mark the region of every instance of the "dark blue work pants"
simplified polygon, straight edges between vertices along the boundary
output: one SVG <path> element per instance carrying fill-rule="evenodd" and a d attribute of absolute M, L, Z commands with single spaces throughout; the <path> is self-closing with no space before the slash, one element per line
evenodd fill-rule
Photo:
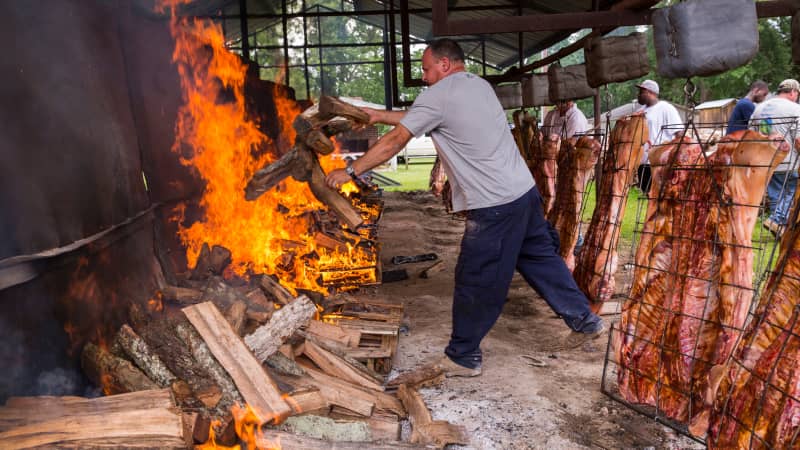
<path fill-rule="evenodd" d="M 466 225 L 456 269 L 453 305 L 453 331 L 445 353 L 453 360 L 464 367 L 475 368 L 481 365 L 480 342 L 493 326 L 501 314 L 515 269 L 522 275 L 531 286 L 566 323 L 573 331 L 592 332 L 600 325 L 600 318 L 590 311 L 588 300 L 579 289 L 559 253 L 559 239 L 557 231 L 543 218 L 542 198 L 535 187 L 520 198 L 504 205 L 467 211 Z"/>

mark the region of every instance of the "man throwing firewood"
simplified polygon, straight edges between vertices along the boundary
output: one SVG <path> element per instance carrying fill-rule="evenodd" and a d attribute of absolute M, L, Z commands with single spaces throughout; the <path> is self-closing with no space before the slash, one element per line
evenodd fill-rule
<path fill-rule="evenodd" d="M 436 144 L 452 187 L 453 210 L 465 212 L 467 219 L 456 269 L 452 312 L 453 326 L 450 341 L 441 360 L 435 363 L 449 376 L 476 376 L 481 374 L 482 355 L 479 344 L 500 316 L 515 268 L 573 331 L 567 339 L 566 345 L 574 346 L 600 336 L 604 329 L 603 321 L 589 310 L 589 302 L 579 289 L 558 252 L 559 240 L 557 233 L 543 216 L 542 199 L 508 128 L 505 114 L 490 84 L 481 78 L 464 70 L 464 53 L 455 41 L 442 39 L 430 44 L 422 55 L 423 79 L 430 87 L 419 95 L 407 112 L 364 109 L 370 116 L 370 123 L 378 122 L 396 126 L 348 168 L 331 171 L 325 179 L 329 186 L 335 188 L 382 163 L 402 150 L 411 137 L 430 133 Z"/>

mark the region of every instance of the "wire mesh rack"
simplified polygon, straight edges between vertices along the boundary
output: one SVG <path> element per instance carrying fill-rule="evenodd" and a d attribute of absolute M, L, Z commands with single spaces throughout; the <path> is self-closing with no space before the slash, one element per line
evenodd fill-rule
<path fill-rule="evenodd" d="M 646 122 L 643 115 L 639 114 L 618 120 L 606 141 L 606 149 L 603 154 L 598 177 L 599 181 L 595 186 L 597 195 L 592 216 L 583 245 L 578 256 L 574 273 L 574 277 L 578 285 L 586 294 L 595 310 L 599 310 L 601 305 L 613 297 L 617 289 L 615 276 L 617 271 L 619 241 L 630 190 L 636 176 L 636 171 L 642 157 L 642 146 L 648 139 Z"/>
<path fill-rule="evenodd" d="M 651 147 L 649 156 L 653 183 L 638 204 L 634 232 L 633 279 L 618 322 L 612 326 L 605 360 L 601 390 L 608 396 L 701 442 L 705 438 L 717 388 L 714 376 L 727 361 L 743 334 L 763 272 L 772 266 L 777 242 L 756 225 L 765 205 L 763 199 L 772 172 L 787 154 L 788 148 L 783 136 L 767 136 L 748 129 L 722 137 L 723 124 L 696 124 L 690 120 L 670 143 Z"/>

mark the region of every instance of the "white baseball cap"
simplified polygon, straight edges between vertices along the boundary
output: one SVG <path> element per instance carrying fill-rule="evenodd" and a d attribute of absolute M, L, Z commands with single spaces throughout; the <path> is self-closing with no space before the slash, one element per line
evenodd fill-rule
<path fill-rule="evenodd" d="M 652 92 L 657 95 L 658 95 L 660 91 L 659 86 L 655 81 L 651 80 L 648 79 L 639 84 L 636 85 L 636 87 L 646 89 Z"/>

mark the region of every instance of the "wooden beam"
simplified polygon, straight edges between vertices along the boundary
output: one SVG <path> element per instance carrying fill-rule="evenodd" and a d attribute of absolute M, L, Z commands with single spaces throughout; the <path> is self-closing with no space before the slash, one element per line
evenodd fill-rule
<path fill-rule="evenodd" d="M 291 407 L 283 400 L 275 383 L 238 335 L 233 330 L 219 310 L 210 302 L 206 302 L 182 309 L 186 316 L 202 337 L 216 359 L 232 378 L 244 400 L 254 411 L 261 423 L 265 423 L 273 420 L 279 423 L 291 413 Z"/>

